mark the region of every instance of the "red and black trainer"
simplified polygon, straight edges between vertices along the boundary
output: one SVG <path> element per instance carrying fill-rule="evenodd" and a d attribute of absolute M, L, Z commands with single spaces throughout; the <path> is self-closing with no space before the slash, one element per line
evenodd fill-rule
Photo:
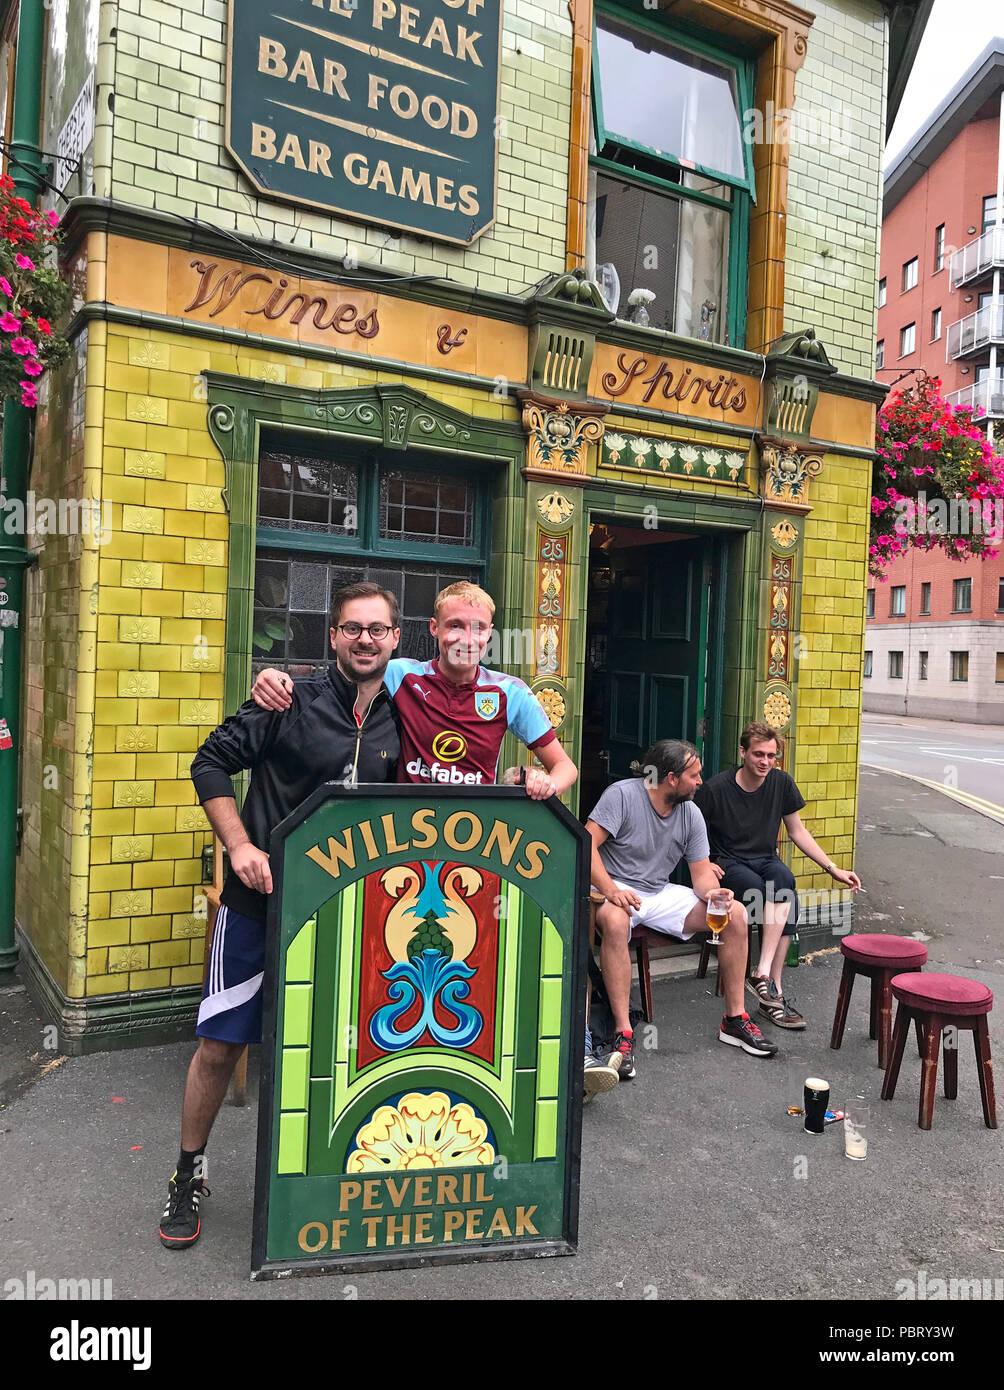
<path fill-rule="evenodd" d="M 190 1178 L 182 1178 L 179 1182 L 177 1170 L 169 1182 L 169 1198 L 161 1219 L 159 1234 L 163 1245 L 170 1249 L 185 1249 L 193 1245 L 199 1237 L 201 1228 L 200 1205 L 202 1198 L 211 1194 L 205 1182 L 207 1166 L 204 1154 L 196 1158 L 193 1172 Z"/>
<path fill-rule="evenodd" d="M 633 1034 L 625 1035 L 619 1031 L 615 1036 L 607 1065 L 617 1066 L 621 1080 L 631 1079 L 636 1075 L 633 1046 Z"/>
<path fill-rule="evenodd" d="M 761 1057 L 771 1057 L 777 1054 L 778 1049 L 777 1045 L 767 1041 L 756 1024 L 752 1022 L 748 1013 L 743 1012 L 736 1021 L 730 1022 L 727 1016 L 723 1016 L 719 1034 L 719 1040 L 733 1046 L 740 1047 L 749 1054 Z"/>

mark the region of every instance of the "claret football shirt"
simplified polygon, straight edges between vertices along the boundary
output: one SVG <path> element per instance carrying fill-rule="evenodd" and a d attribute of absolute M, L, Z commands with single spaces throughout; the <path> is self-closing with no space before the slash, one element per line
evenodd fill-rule
<path fill-rule="evenodd" d="M 495 783 L 501 744 L 509 729 L 529 748 L 536 751 L 557 737 L 541 705 L 522 679 L 479 666 L 474 683 L 459 685 L 450 682 L 439 671 L 437 662 L 397 658 L 390 661 L 383 679 L 400 716 L 401 751 L 398 766 L 398 782 L 480 785 Z"/>

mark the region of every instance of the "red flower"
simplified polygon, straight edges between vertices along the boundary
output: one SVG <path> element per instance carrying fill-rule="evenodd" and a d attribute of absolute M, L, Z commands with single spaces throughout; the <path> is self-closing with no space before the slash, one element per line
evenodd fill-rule
<path fill-rule="evenodd" d="M 51 326 L 45 318 L 39 317 L 37 321 L 39 332 L 46 336 L 51 336 Z"/>

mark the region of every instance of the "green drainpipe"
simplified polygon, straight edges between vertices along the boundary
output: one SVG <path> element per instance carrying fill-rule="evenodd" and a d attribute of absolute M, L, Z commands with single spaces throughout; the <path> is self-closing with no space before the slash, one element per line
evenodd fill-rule
<path fill-rule="evenodd" d="M 24 534 L 11 534 L 0 524 L 0 719 L 5 720 L 12 744 L 9 748 L 0 724 L 0 972 L 14 969 L 18 956 L 14 928 L 20 734 L 20 705 L 25 572 L 33 557 L 26 548 Z M 20 5 L 15 72 L 13 126 L 8 169 L 18 195 L 35 204 L 42 187 L 43 160 L 39 145 L 45 8 L 39 2 Z M 20 502 L 23 517 L 27 498 L 31 413 L 14 400 L 4 404 L 2 439 L 2 491 L 8 502 Z"/>

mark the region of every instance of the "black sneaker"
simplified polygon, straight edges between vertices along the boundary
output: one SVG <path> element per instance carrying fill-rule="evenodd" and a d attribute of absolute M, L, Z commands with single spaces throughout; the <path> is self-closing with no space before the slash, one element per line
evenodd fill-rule
<path fill-rule="evenodd" d="M 182 1249 L 190 1247 L 199 1237 L 201 1226 L 199 1211 L 201 1199 L 211 1194 L 205 1183 L 207 1168 L 205 1156 L 198 1156 L 195 1161 L 193 1174 L 190 1179 L 179 1182 L 176 1171 L 169 1183 L 169 1198 L 161 1219 L 159 1234 L 163 1245 L 170 1249 Z"/>
<path fill-rule="evenodd" d="M 756 1024 L 752 1022 L 748 1014 L 744 1012 L 736 1023 L 730 1023 L 727 1017 L 723 1017 L 719 1033 L 719 1040 L 733 1046 L 739 1047 L 754 1056 L 771 1057 L 777 1053 L 778 1049 L 777 1045 L 767 1041 Z"/>
<path fill-rule="evenodd" d="M 619 1077 L 622 1080 L 635 1078 L 636 1072 L 634 1063 L 633 1036 L 626 1037 L 619 1031 L 615 1036 L 612 1049 L 608 1058 L 608 1065 L 617 1067 L 618 1063 L 616 1059 L 619 1058 Z"/>
<path fill-rule="evenodd" d="M 586 1053 L 584 1060 L 584 1102 L 590 1101 L 595 1094 L 611 1090 L 618 1084 L 618 1075 L 621 1059 L 621 1053 L 615 1053 L 607 1063 L 591 1053 Z"/>

